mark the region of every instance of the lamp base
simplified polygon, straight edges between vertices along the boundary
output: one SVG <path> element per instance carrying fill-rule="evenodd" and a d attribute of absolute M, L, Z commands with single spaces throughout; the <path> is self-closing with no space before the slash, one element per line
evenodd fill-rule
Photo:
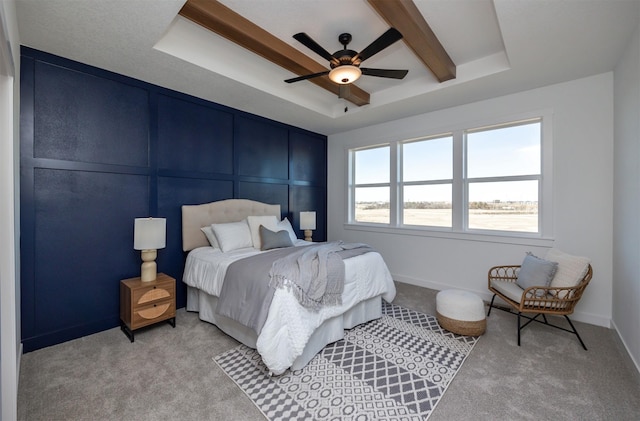
<path fill-rule="evenodd" d="M 155 260 L 157 256 L 157 250 L 153 249 L 151 250 L 142 250 L 141 255 L 143 262 L 141 266 L 141 282 L 147 282 L 154 281 L 157 276 L 157 266 Z"/>
<path fill-rule="evenodd" d="M 309 229 L 303 231 L 305 236 L 304 240 L 307 241 L 312 242 L 312 233 L 313 231 Z"/>

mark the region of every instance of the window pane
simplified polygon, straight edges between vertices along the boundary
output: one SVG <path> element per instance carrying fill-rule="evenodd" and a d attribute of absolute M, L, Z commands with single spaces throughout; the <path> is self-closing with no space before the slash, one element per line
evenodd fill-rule
<path fill-rule="evenodd" d="M 452 188 L 451 184 L 441 185 L 405 186 L 403 190 L 404 203 L 403 206 L 403 224 L 408 225 L 434 226 L 441 227 L 452 227 Z"/>
<path fill-rule="evenodd" d="M 526 232 L 538 232 L 538 180 L 532 180 L 524 181 L 469 183 L 469 203 L 468 228 L 475 229 Z"/>
<path fill-rule="evenodd" d="M 363 150 L 359 150 L 355 152 L 355 184 L 389 183 L 390 179 L 390 146 L 376 148 Z"/>
<path fill-rule="evenodd" d="M 406 143 L 402 144 L 403 152 L 403 181 L 422 181 L 451 179 L 453 172 L 452 144 L 453 140 L 451 135 L 446 137 Z"/>
<path fill-rule="evenodd" d="M 476 132 L 467 133 L 466 137 L 467 153 L 467 174 L 469 178 L 505 176 L 530 175 L 539 175 L 541 170 L 541 121 L 537 122 Z"/>
<path fill-rule="evenodd" d="M 390 224 L 390 208 L 389 203 L 390 191 L 390 187 L 361 187 L 355 189 L 355 220 L 358 222 L 369 222 Z"/>

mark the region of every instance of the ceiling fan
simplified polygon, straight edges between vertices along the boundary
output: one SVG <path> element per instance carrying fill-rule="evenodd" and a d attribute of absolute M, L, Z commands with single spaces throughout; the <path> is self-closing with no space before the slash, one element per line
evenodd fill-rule
<path fill-rule="evenodd" d="M 340 34 L 338 39 L 344 48 L 331 54 L 305 33 L 297 33 L 292 37 L 322 57 L 329 61 L 331 70 L 301 76 L 285 80 L 286 83 L 292 83 L 317 77 L 328 75 L 331 80 L 340 85 L 340 97 L 345 97 L 343 87 L 348 89 L 348 85 L 354 82 L 362 75 L 381 77 L 386 78 L 403 79 L 409 70 L 376 69 L 359 67 L 361 63 L 401 39 L 402 35 L 396 28 L 391 28 L 360 52 L 346 49 L 352 38 L 351 34 L 347 33 Z"/>

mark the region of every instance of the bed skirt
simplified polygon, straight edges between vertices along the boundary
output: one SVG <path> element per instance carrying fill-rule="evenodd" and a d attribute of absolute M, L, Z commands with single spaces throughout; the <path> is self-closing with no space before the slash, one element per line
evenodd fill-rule
<path fill-rule="evenodd" d="M 376 296 L 355 305 L 343 314 L 326 320 L 311 336 L 302 354 L 294 362 L 291 369 L 296 370 L 303 368 L 315 355 L 327 345 L 343 338 L 345 329 L 350 329 L 358 325 L 382 317 L 381 296 Z M 257 336 L 254 331 L 231 319 L 216 314 L 215 311 L 218 298 L 191 286 L 187 286 L 187 311 L 198 312 L 201 320 L 214 324 L 221 330 L 238 341 L 252 348 L 256 349 Z"/>

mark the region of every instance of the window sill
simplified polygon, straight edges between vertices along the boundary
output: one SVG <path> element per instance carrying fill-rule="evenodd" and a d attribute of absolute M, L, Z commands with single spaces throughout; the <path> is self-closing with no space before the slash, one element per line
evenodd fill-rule
<path fill-rule="evenodd" d="M 405 228 L 393 227 L 376 224 L 366 224 L 360 223 L 356 224 L 348 223 L 344 223 L 344 229 L 347 230 L 373 232 L 378 233 L 400 235 L 448 239 L 453 240 L 473 241 L 494 243 L 544 247 L 552 247 L 554 242 L 554 238 L 545 237 L 541 237 L 536 234 L 529 236 L 521 234 L 516 234 L 510 235 L 509 233 L 501 232 L 494 233 L 485 231 L 476 233 L 460 232 L 454 232 L 446 229 L 441 230 L 425 228 L 415 228 L 417 227 Z"/>

